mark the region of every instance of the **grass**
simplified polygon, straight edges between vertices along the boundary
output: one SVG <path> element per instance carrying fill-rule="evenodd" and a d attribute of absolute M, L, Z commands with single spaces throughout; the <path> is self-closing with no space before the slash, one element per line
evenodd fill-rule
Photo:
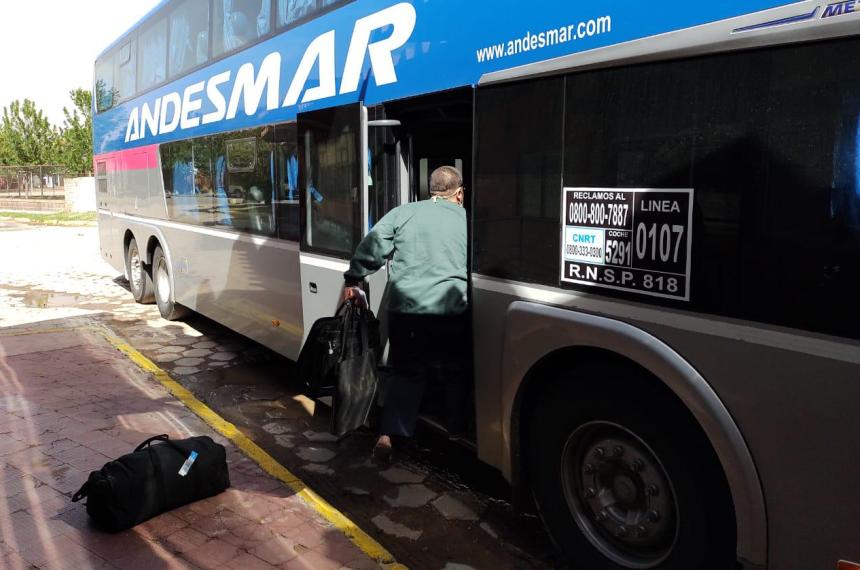
<path fill-rule="evenodd" d="M 82 222 L 93 222 L 97 220 L 97 216 L 96 212 L 60 212 L 38 213 L 10 211 L 0 211 L 0 218 L 8 218 L 38 224 L 60 224 Z"/>

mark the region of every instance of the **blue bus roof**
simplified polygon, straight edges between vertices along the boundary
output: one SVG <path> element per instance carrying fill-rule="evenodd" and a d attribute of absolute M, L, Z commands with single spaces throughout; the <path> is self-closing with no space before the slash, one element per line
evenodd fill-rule
<path fill-rule="evenodd" d="M 571 9 L 570 0 L 544 0 L 538 3 L 515 0 L 356 0 L 124 103 L 94 117 L 94 148 L 95 154 L 293 120 L 299 112 L 361 101 L 372 104 L 476 84 L 483 75 L 565 56 L 775 8 L 796 5 L 797 14 L 806 14 L 819 3 L 811 0 L 725 0 L 721 2 L 691 2 L 687 0 L 666 0 L 659 10 L 640 0 L 599 0 Z M 141 24 L 164 6 L 166 0 L 141 20 Z M 768 22 L 769 14 L 761 13 L 761 22 Z"/>

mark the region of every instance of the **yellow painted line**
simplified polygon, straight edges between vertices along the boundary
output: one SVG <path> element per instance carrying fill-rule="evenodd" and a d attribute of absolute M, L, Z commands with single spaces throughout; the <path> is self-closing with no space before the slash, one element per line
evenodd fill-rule
<path fill-rule="evenodd" d="M 114 347 L 123 353 L 139 367 L 149 373 L 187 407 L 222 435 L 230 440 L 265 471 L 281 481 L 289 487 L 313 509 L 347 536 L 357 547 L 387 570 L 407 570 L 406 566 L 396 562 L 392 554 L 380 544 L 361 529 L 345 515 L 312 490 L 302 481 L 244 434 L 234 425 L 220 416 L 172 378 L 163 370 L 141 353 L 124 341 L 105 330 L 95 329 L 99 331 Z"/>

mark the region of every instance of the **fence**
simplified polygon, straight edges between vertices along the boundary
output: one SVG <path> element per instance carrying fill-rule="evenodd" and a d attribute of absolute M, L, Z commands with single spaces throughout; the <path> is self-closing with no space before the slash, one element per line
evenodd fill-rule
<path fill-rule="evenodd" d="M 64 199 L 65 174 L 65 168 L 59 165 L 36 165 L 32 166 L 0 166 L 0 198 L 47 199 L 55 199 L 60 200 Z"/>

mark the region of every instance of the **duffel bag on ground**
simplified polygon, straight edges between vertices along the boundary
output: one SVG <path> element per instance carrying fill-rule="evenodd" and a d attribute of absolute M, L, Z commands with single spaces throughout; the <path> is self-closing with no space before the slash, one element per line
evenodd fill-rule
<path fill-rule="evenodd" d="M 206 435 L 180 440 L 170 440 L 167 435 L 158 435 L 145 440 L 134 451 L 104 465 L 100 470 L 91 472 L 87 481 L 72 498 L 75 503 L 85 497 L 87 512 L 97 524 L 106 530 L 115 532 L 130 528 L 157 515 L 188 503 L 218 494 L 230 486 L 225 448 Z"/>

